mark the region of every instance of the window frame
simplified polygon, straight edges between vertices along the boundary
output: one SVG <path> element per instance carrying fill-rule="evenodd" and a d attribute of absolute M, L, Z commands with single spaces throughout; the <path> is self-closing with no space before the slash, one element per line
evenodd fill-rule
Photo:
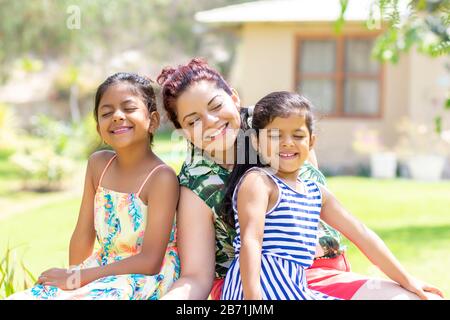
<path fill-rule="evenodd" d="M 375 39 L 380 33 L 368 32 L 362 33 L 349 33 L 340 35 L 326 34 L 298 34 L 295 36 L 294 57 L 294 91 L 297 92 L 302 80 L 301 67 L 301 42 L 305 40 L 331 40 L 335 41 L 336 47 L 336 69 L 334 73 L 320 74 L 321 73 L 303 75 L 303 79 L 327 79 L 335 81 L 335 95 L 336 99 L 334 112 L 323 114 L 328 118 L 382 119 L 384 115 L 384 84 L 385 64 L 379 61 L 379 69 L 376 75 L 369 73 L 351 73 L 345 71 L 345 45 L 347 40 L 359 39 L 370 40 Z M 345 79 L 364 79 L 377 80 L 378 84 L 378 112 L 373 114 L 364 114 L 348 113 L 344 112 L 345 84 Z"/>

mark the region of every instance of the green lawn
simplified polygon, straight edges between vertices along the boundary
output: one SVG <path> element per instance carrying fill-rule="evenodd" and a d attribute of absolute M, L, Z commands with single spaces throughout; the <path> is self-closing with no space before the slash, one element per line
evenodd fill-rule
<path fill-rule="evenodd" d="M 450 294 L 450 278 L 448 271 L 450 264 L 450 257 L 447 252 L 450 245 L 450 182 L 432 183 L 415 182 L 410 180 L 391 180 L 387 181 L 353 177 L 328 178 L 330 188 L 345 207 L 379 235 L 385 242 L 394 254 L 411 274 L 442 289 L 448 298 Z M 354 271 L 372 276 L 383 276 L 355 246 L 346 240 L 345 242 L 348 246 L 348 257 Z"/>
<path fill-rule="evenodd" d="M 447 297 L 450 295 L 450 279 L 447 270 L 450 265 L 448 250 L 450 246 L 450 182 L 430 183 L 423 183 L 399 179 L 386 181 L 355 177 L 335 177 L 328 179 L 328 185 L 345 207 L 380 235 L 407 270 L 419 278 L 434 284 L 443 290 Z M 8 247 L 17 247 L 16 253 L 18 261 L 22 260 L 35 276 L 47 268 L 67 266 L 69 240 L 76 222 L 81 196 L 81 188 L 76 188 L 70 192 L 47 194 L 27 192 L 17 192 L 17 182 L 15 175 L 11 173 L 12 167 L 0 158 L 0 203 L 3 213 L 8 212 L 9 208 L 14 208 L 14 214 L 0 216 L 0 258 Z M 372 276 L 381 276 L 380 272 L 351 244 L 346 241 L 348 245 L 348 257 L 354 271 Z M 178 171 L 180 167 L 180 157 L 170 154 L 171 147 L 159 142 L 160 147 L 155 148 L 162 158 L 169 163 Z M 160 138 L 168 143 L 167 137 Z"/>

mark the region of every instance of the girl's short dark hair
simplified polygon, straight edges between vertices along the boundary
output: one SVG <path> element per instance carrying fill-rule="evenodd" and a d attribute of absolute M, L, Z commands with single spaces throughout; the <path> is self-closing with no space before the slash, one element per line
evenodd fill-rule
<path fill-rule="evenodd" d="M 98 110 L 101 99 L 108 88 L 116 84 L 125 82 L 131 85 L 131 89 L 135 94 L 140 96 L 143 100 L 148 109 L 149 113 L 157 111 L 156 100 L 156 96 L 153 87 L 154 82 L 149 78 L 133 73 L 120 72 L 112 75 L 107 78 L 97 89 L 95 97 L 95 105 L 93 113 L 95 120 L 98 125 Z M 150 143 L 154 142 L 153 141 L 153 136 L 154 135 L 150 134 Z"/>

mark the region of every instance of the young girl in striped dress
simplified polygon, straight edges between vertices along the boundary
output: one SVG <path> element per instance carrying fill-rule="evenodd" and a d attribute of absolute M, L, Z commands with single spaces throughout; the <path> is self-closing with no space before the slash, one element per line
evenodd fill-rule
<path fill-rule="evenodd" d="M 245 162 L 235 166 L 228 182 L 224 205 L 225 216 L 235 225 L 237 233 L 233 243 L 236 257 L 228 270 L 221 298 L 226 299 L 302 300 L 335 299 L 307 287 L 305 270 L 312 265 L 318 241 L 318 227 L 320 218 L 347 237 L 376 265 L 390 278 L 405 288 L 423 297 L 425 290 L 439 294 L 439 290 L 423 283 L 410 276 L 402 267 L 379 237 L 346 211 L 325 187 L 314 181 L 298 179 L 299 172 L 315 141 L 313 133 L 313 119 L 310 102 L 304 97 L 294 93 L 284 92 L 274 92 L 261 99 L 254 107 L 253 115 L 249 120 L 249 124 L 253 131 L 249 134 L 250 140 L 246 149 Z"/>

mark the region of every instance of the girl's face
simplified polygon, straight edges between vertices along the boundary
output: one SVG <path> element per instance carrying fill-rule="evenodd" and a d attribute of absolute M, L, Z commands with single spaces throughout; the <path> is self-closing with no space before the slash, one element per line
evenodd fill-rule
<path fill-rule="evenodd" d="M 265 162 L 269 163 L 272 168 L 281 173 L 293 173 L 299 170 L 309 155 L 309 152 L 313 147 L 315 139 L 314 135 L 311 136 L 307 127 L 305 116 L 300 114 L 296 114 L 285 118 L 277 117 L 262 130 L 260 132 L 258 142 L 258 150 Z M 252 144 L 255 144 L 255 139 Z"/>
<path fill-rule="evenodd" d="M 105 91 L 100 101 L 97 113 L 98 123 L 97 130 L 104 141 L 115 149 L 126 147 L 137 142 L 148 143 L 149 139 L 149 134 L 155 131 L 159 123 L 159 117 L 157 112 L 149 113 L 148 109 L 141 96 L 137 95 L 132 89 L 130 84 L 124 82 L 112 85 Z"/>
<path fill-rule="evenodd" d="M 176 104 L 177 108 L 177 118 L 183 130 L 185 137 L 197 147 L 211 154 L 221 151 L 227 150 L 233 146 L 236 140 L 241 121 L 239 112 L 240 104 L 239 98 L 234 90 L 231 96 L 222 89 L 217 88 L 214 82 L 207 81 L 202 81 L 193 84 L 184 91 L 179 97 Z"/>

